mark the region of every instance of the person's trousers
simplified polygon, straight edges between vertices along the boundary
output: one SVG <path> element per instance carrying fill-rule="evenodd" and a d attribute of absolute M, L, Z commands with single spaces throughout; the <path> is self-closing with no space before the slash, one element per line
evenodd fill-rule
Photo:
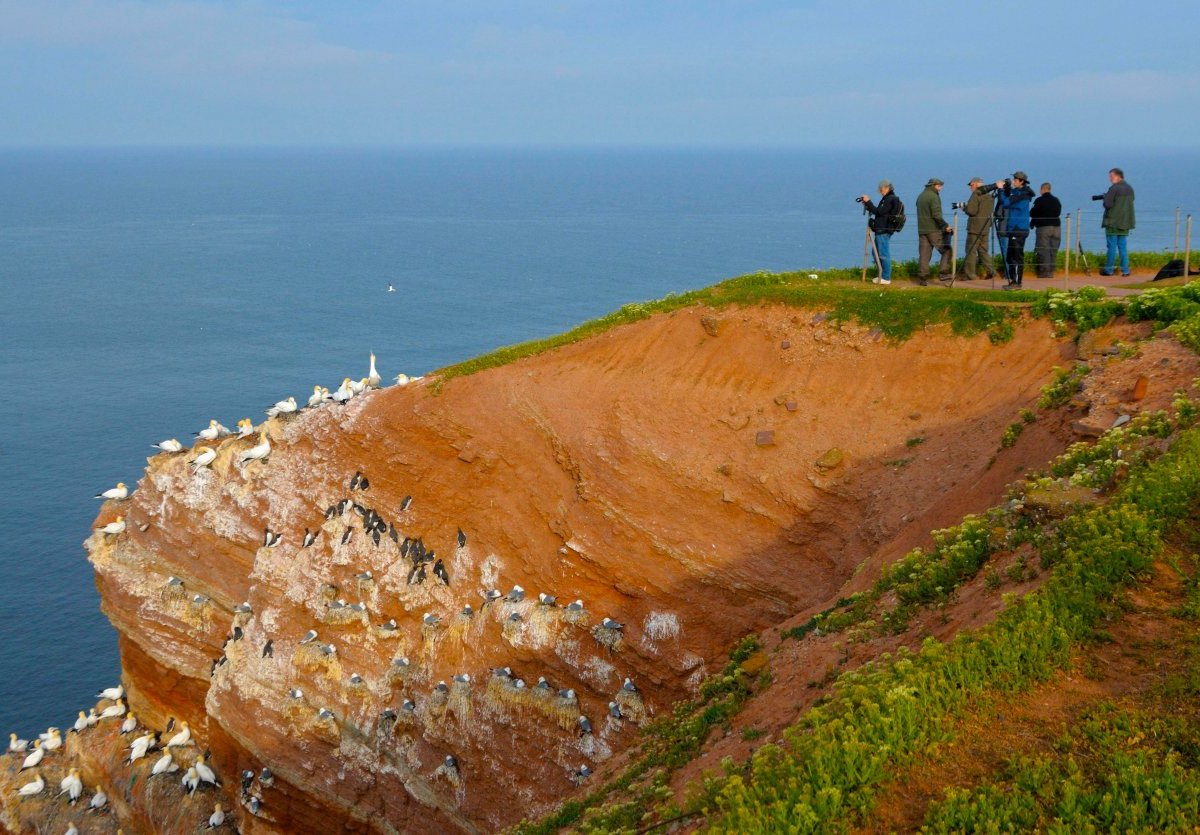
<path fill-rule="evenodd" d="M 995 271 L 990 258 L 989 247 L 989 228 L 978 231 L 968 231 L 963 273 L 965 278 L 976 278 L 978 266 L 982 265 L 985 271 L 985 277 L 990 278 Z"/>
<path fill-rule="evenodd" d="M 1005 253 L 1007 278 L 1010 283 L 1021 284 L 1023 279 L 1025 256 L 1025 245 L 1028 235 L 1028 231 L 1010 231 L 1006 233 L 1008 239 Z"/>
<path fill-rule="evenodd" d="M 936 250 L 940 253 L 939 274 L 945 276 L 950 274 L 949 260 L 951 251 L 950 246 L 946 243 L 944 231 L 938 231 L 919 234 L 919 244 L 918 277 L 923 279 L 929 277 L 929 267 L 933 251 Z"/>
<path fill-rule="evenodd" d="M 1126 275 L 1130 274 L 1130 265 L 1127 247 L 1128 233 L 1118 234 L 1110 232 L 1106 234 L 1107 255 L 1106 260 L 1105 272 L 1111 274 L 1114 270 L 1117 258 L 1119 254 L 1122 273 Z"/>
<path fill-rule="evenodd" d="M 884 280 L 891 280 L 892 266 L 890 254 L 890 240 L 893 233 L 879 233 L 874 235 L 875 246 L 879 260 L 880 270 L 880 278 Z"/>
<path fill-rule="evenodd" d="M 1061 227 L 1053 226 L 1041 226 L 1036 229 L 1035 248 L 1037 259 L 1037 276 L 1043 278 L 1053 277 L 1055 271 L 1057 253 L 1061 244 Z"/>

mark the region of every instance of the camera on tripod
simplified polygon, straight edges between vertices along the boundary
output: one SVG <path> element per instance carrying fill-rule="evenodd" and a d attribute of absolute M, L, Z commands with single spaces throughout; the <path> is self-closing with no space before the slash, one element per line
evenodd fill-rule
<path fill-rule="evenodd" d="M 965 210 L 967 203 L 965 202 L 951 202 L 951 209 L 955 211 L 961 210 Z"/>

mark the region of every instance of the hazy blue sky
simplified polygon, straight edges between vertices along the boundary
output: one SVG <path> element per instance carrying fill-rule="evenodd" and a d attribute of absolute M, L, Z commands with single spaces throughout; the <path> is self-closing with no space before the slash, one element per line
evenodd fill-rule
<path fill-rule="evenodd" d="M 679 0 L 408 0 L 404 2 L 275 0 L 159 2 L 148 0 L 0 0 L 0 144 L 137 144 L 552 143 L 834 145 L 1095 144 L 1194 145 L 1200 104 L 1200 4 L 1195 0 L 1073 0 L 806 2 Z"/>

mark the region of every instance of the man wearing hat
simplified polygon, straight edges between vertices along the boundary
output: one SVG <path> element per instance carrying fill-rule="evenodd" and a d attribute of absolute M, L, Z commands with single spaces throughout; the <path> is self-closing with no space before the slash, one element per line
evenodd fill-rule
<path fill-rule="evenodd" d="M 883 179 L 878 186 L 880 197 L 878 205 L 874 204 L 868 195 L 864 194 L 861 198 L 865 210 L 872 215 L 871 223 L 876 249 L 880 264 L 880 274 L 873 282 L 886 285 L 891 283 L 890 238 L 896 230 L 897 219 L 902 212 L 901 202 L 895 194 L 891 182 Z"/>
<path fill-rule="evenodd" d="M 990 190 L 983 187 L 983 180 L 979 177 L 973 177 L 968 184 L 972 194 L 964 207 L 964 212 L 967 216 L 967 238 L 963 273 L 959 280 L 969 281 L 977 278 L 976 272 L 979 264 L 986 272 L 984 278 L 991 279 L 995 273 L 989 250 L 990 229 L 995 201 Z"/>
<path fill-rule="evenodd" d="M 1005 263 L 1008 282 L 1003 289 L 1007 290 L 1020 289 L 1023 281 L 1025 254 L 1024 249 L 1030 228 L 1030 204 L 1034 194 L 1028 183 L 1028 175 L 1022 171 L 1016 171 L 1010 181 L 998 181 L 995 189 L 1000 190 L 997 201 L 1007 212 Z"/>
<path fill-rule="evenodd" d="M 951 276 L 949 261 L 951 249 L 945 238 L 952 230 L 943 217 L 940 193 L 944 184 L 939 178 L 930 178 L 925 188 L 916 201 L 919 240 L 918 283 L 923 286 L 928 284 L 930 261 L 934 250 L 940 252 L 939 277 L 948 281 Z"/>

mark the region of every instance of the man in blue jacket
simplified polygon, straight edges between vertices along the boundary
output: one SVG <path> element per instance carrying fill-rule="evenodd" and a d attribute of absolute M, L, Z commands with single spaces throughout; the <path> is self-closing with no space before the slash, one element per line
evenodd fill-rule
<path fill-rule="evenodd" d="M 1006 240 L 1005 259 L 1008 282 L 1003 289 L 1007 290 L 1020 289 L 1023 281 L 1025 254 L 1025 244 L 1030 228 L 1030 204 L 1035 195 L 1028 183 L 1028 175 L 1022 171 L 1016 171 L 1010 181 L 998 181 L 995 185 L 995 189 L 1000 191 L 996 202 L 1006 210 L 1007 222 L 1005 234 Z"/>

